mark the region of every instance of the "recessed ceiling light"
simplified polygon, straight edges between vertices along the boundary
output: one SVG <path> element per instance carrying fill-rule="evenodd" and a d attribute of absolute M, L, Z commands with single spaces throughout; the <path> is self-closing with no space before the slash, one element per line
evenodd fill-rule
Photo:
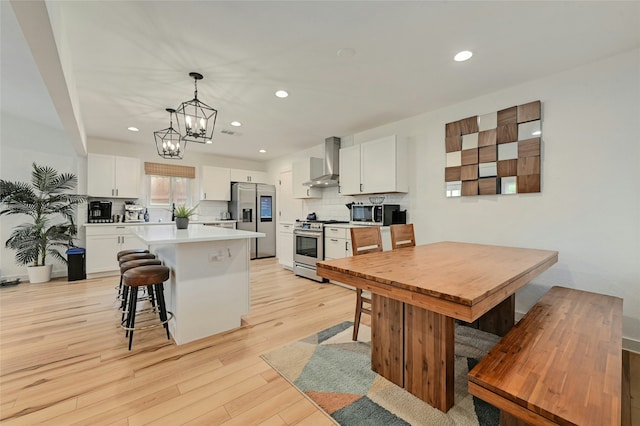
<path fill-rule="evenodd" d="M 356 54 L 356 50 L 352 48 L 341 48 L 336 53 L 338 57 L 350 58 L 355 56 Z"/>
<path fill-rule="evenodd" d="M 465 61 L 469 59 L 473 56 L 473 53 L 470 51 L 461 51 L 455 55 L 454 60 L 460 62 Z"/>
<path fill-rule="evenodd" d="M 239 127 L 243 124 L 241 122 L 237 121 L 233 121 L 230 123 L 232 126 Z"/>
<path fill-rule="evenodd" d="M 132 127 L 128 127 L 128 130 L 133 132 L 137 132 L 140 130 L 136 127 L 130 126 Z"/>
<path fill-rule="evenodd" d="M 212 140 L 208 140 L 207 139 L 206 144 L 212 144 Z"/>
<path fill-rule="evenodd" d="M 264 149 L 260 149 L 259 152 L 262 153 L 266 153 L 266 150 Z"/>
<path fill-rule="evenodd" d="M 288 92 L 284 90 L 279 90 L 275 92 L 275 95 L 280 98 L 285 98 L 289 96 Z"/>
<path fill-rule="evenodd" d="M 535 131 L 532 134 L 532 135 L 537 136 L 541 135 L 542 132 L 539 130 Z"/>

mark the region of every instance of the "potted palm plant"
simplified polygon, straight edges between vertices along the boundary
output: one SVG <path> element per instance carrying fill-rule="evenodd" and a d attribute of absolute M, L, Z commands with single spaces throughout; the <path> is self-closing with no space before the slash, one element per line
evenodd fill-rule
<path fill-rule="evenodd" d="M 51 167 L 33 164 L 31 183 L 15 182 L 0 179 L 0 215 L 25 215 L 30 217 L 30 221 L 20 224 L 14 228 L 5 246 L 16 251 L 15 259 L 18 264 L 28 265 L 27 272 L 31 283 L 50 281 L 52 265 L 46 263 L 48 256 L 64 263 L 68 261 L 59 250 L 73 247 L 73 239 L 77 234 L 77 228 L 74 222 L 75 216 L 75 206 L 86 201 L 86 196 L 66 192 L 74 189 L 77 184 L 77 176 L 71 173 L 59 173 Z"/>
<path fill-rule="evenodd" d="M 177 229 L 187 229 L 189 222 L 189 218 L 194 215 L 199 204 L 191 208 L 188 208 L 183 204 L 176 207 L 174 211 L 175 221 Z"/>

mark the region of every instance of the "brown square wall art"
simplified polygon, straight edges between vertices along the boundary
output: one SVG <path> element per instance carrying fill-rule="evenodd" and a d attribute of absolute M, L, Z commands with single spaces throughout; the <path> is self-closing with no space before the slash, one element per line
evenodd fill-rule
<path fill-rule="evenodd" d="M 445 148 L 447 155 L 456 155 L 462 158 L 462 167 L 445 167 L 445 196 L 450 197 L 540 192 L 541 170 L 541 146 L 542 122 L 541 100 L 502 109 L 496 112 L 464 118 L 445 125 Z"/>

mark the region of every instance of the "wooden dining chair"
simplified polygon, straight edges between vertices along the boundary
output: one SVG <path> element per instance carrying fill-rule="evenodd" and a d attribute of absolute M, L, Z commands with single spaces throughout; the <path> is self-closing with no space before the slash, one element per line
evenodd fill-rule
<path fill-rule="evenodd" d="M 382 251 L 382 240 L 379 226 L 363 226 L 361 227 L 353 227 L 350 229 L 351 233 L 351 243 L 353 256 Z M 357 339 L 362 312 L 371 315 L 371 297 L 368 292 L 364 293 L 362 289 L 356 289 L 356 306 L 354 324 L 354 328 L 352 340 L 356 341 Z"/>
<path fill-rule="evenodd" d="M 402 248 L 407 247 L 412 247 L 416 245 L 414 233 L 414 229 L 413 224 L 397 224 L 390 226 L 392 249 Z"/>

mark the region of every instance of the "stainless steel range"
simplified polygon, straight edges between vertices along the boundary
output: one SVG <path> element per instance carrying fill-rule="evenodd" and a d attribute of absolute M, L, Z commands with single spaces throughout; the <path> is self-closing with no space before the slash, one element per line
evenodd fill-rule
<path fill-rule="evenodd" d="M 316 262 L 324 260 L 324 224 L 337 223 L 349 223 L 340 221 L 323 221 L 317 220 L 315 221 L 297 221 L 294 227 L 294 265 L 293 270 L 295 275 L 305 277 L 320 282 L 328 281 L 316 274 Z"/>

